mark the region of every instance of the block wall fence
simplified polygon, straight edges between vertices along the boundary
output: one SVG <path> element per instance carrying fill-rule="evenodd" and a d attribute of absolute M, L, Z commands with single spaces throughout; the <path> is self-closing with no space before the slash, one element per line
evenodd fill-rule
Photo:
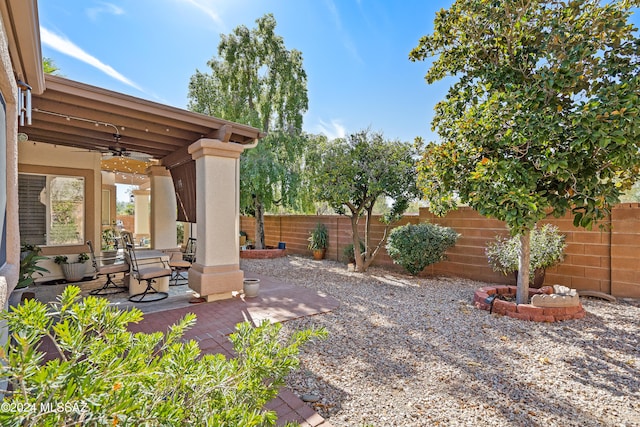
<path fill-rule="evenodd" d="M 592 231 L 574 227 L 570 216 L 549 219 L 541 222 L 556 225 L 566 236 L 567 248 L 564 262 L 547 270 L 545 285 L 559 284 L 580 290 L 594 290 L 620 297 L 640 298 L 640 203 L 628 203 L 615 206 L 611 216 L 600 223 L 610 225 L 604 232 L 596 224 Z M 486 244 L 498 235 L 507 236 L 508 232 L 504 222 L 483 217 L 469 207 L 463 207 L 442 217 L 436 217 L 426 209 L 421 209 L 419 215 L 406 215 L 397 225 L 427 221 L 452 228 L 462 235 L 456 245 L 447 252 L 447 260 L 428 267 L 422 272 L 421 276 L 454 276 L 492 283 L 515 284 L 515 278 L 491 271 L 485 255 Z M 329 245 L 326 258 L 344 262 L 343 248 L 351 242 L 351 226 L 349 218 L 341 216 L 319 216 L 287 215 L 283 216 L 265 216 L 266 244 L 275 246 L 280 242 L 285 242 L 288 253 L 310 256 L 311 252 L 307 248 L 309 234 L 318 222 L 324 223 L 329 231 Z M 398 271 L 403 270 L 393 262 L 383 249 L 372 265 Z M 255 237 L 255 219 L 250 217 L 241 217 L 241 228 L 252 241 Z M 379 240 L 382 236 L 384 226 L 376 219 L 372 227 L 372 237 Z"/>

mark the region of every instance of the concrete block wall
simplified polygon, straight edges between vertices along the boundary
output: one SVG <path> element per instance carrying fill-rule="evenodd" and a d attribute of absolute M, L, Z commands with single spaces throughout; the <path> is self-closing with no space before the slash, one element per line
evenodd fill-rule
<path fill-rule="evenodd" d="M 612 212 L 611 247 L 611 294 L 616 295 L 640 298 L 640 203 L 619 204 Z"/>
<path fill-rule="evenodd" d="M 547 270 L 545 285 L 560 284 L 580 290 L 594 290 L 620 297 L 640 298 L 640 203 L 619 204 L 613 209 L 611 217 L 599 222 L 607 227 L 601 230 L 598 223 L 590 230 L 573 227 L 572 217 L 552 218 L 541 222 L 555 224 L 566 237 L 567 246 L 564 262 Z M 469 207 L 463 207 L 442 217 L 437 217 L 422 208 L 419 215 L 407 216 L 397 225 L 427 221 L 455 229 L 461 236 L 455 247 L 447 252 L 447 260 L 427 267 L 422 274 L 426 276 L 439 275 L 461 277 L 490 283 L 515 284 L 515 277 L 503 275 L 492 271 L 485 256 L 485 245 L 498 235 L 507 236 L 508 230 L 503 222 L 483 217 Z M 274 246 L 285 241 L 288 253 L 310 256 L 311 252 L 307 248 L 307 238 L 317 222 L 322 222 L 329 228 L 329 247 L 327 253 L 327 259 L 344 261 L 342 249 L 351 242 L 351 225 L 348 218 L 339 216 L 313 216 L 294 215 L 290 216 L 267 216 L 265 220 L 266 244 Z M 383 249 L 373 265 L 400 271 Z M 241 230 L 246 231 L 250 239 L 254 238 L 254 218 L 241 217 Z M 372 238 L 376 240 L 382 237 L 384 226 L 376 219 L 372 227 Z M 361 235 L 365 227 L 362 220 L 360 231 Z"/>

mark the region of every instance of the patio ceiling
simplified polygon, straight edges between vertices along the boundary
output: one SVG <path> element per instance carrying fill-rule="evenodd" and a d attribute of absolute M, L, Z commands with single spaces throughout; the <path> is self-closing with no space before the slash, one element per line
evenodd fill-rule
<path fill-rule="evenodd" d="M 27 134 L 30 140 L 97 151 L 108 152 L 111 148 L 147 154 L 169 168 L 188 162 L 191 158 L 187 151 L 188 146 L 202 138 L 210 138 L 242 144 L 252 144 L 265 135 L 258 129 L 111 91 L 51 75 L 45 75 L 45 93 L 32 95 L 33 120 L 31 125 L 20 126 L 19 131 Z"/>

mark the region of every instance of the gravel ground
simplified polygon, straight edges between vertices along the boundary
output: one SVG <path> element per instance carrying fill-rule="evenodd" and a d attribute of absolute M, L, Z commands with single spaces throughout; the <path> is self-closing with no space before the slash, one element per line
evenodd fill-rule
<path fill-rule="evenodd" d="M 329 261 L 315 261 L 302 257 L 291 256 L 274 260 L 242 260 L 243 269 L 278 278 L 331 295 L 342 302 L 334 312 L 286 322 L 283 329 L 289 331 L 321 325 L 329 331 L 329 339 L 309 345 L 301 355 L 302 367 L 288 378 L 288 386 L 299 395 L 312 395 L 320 399 L 311 406 L 336 427 L 355 426 L 640 426 L 640 301 L 626 299 L 611 303 L 596 299 L 581 299 L 588 315 L 583 319 L 548 324 L 521 321 L 476 309 L 472 304 L 473 291 L 484 283 L 452 278 L 417 278 L 374 268 L 363 274 L 348 272 L 345 265 Z"/>

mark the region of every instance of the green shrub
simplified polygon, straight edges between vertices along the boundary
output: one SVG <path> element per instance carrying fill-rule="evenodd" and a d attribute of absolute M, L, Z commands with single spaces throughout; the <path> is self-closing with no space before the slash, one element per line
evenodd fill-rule
<path fill-rule="evenodd" d="M 355 262 L 355 258 L 354 249 L 353 243 L 350 243 L 343 248 L 343 256 L 349 263 L 353 263 Z M 365 247 L 364 242 L 360 241 L 360 247 L 361 253 L 365 251 Z"/>
<path fill-rule="evenodd" d="M 202 355 L 196 341 L 183 341 L 182 336 L 195 322 L 195 315 L 188 314 L 165 333 L 133 333 L 127 330 L 127 323 L 142 321 L 142 312 L 135 308 L 125 311 L 109 306 L 107 299 L 90 296 L 81 301 L 79 287 L 69 285 L 53 308 L 35 300 L 28 300 L 10 312 L 3 311 L 0 318 L 6 320 L 11 336 L 1 355 L 0 375 L 8 380 L 10 391 L 5 394 L 0 417 L 0 426 L 38 425 L 164 425 L 173 426 L 196 425 L 262 426 L 275 425 L 276 413 L 263 409 L 265 404 L 276 396 L 287 374 L 299 365 L 298 355 L 300 346 L 312 339 L 327 336 L 324 330 L 305 330 L 293 334 L 285 340 L 278 337 L 281 325 L 266 322 L 255 328 L 248 323 L 239 324 L 230 337 L 237 357 L 229 360 L 223 355 Z M 43 364 L 44 355 L 38 348 L 41 339 L 48 337 L 63 356 Z"/>
<path fill-rule="evenodd" d="M 49 272 L 49 270 L 38 265 L 38 261 L 43 261 L 49 259 L 46 257 L 41 255 L 41 248 L 36 245 L 23 243 L 21 247 L 20 268 L 19 273 L 19 279 L 15 289 L 20 289 L 25 288 L 31 285 L 35 282 L 34 275 L 37 274 L 41 276 Z"/>
<path fill-rule="evenodd" d="M 561 262 L 564 258 L 564 250 L 566 246 L 564 234 L 559 233 L 557 227 L 550 224 L 546 224 L 539 228 L 535 228 L 531 231 L 530 240 L 530 280 L 533 281 L 535 276 L 535 270 L 540 269 L 545 269 Z M 488 243 L 485 251 L 489 263 L 494 271 L 500 272 L 506 275 L 518 270 L 519 266 L 520 235 L 510 237 L 498 237 L 492 242 Z"/>
<path fill-rule="evenodd" d="M 460 235 L 450 228 L 428 223 L 422 223 L 417 225 L 409 224 L 395 228 L 390 232 L 386 248 L 389 255 L 395 264 L 399 264 L 413 275 L 417 275 L 427 266 L 445 259 L 445 251 L 455 244 Z"/>

